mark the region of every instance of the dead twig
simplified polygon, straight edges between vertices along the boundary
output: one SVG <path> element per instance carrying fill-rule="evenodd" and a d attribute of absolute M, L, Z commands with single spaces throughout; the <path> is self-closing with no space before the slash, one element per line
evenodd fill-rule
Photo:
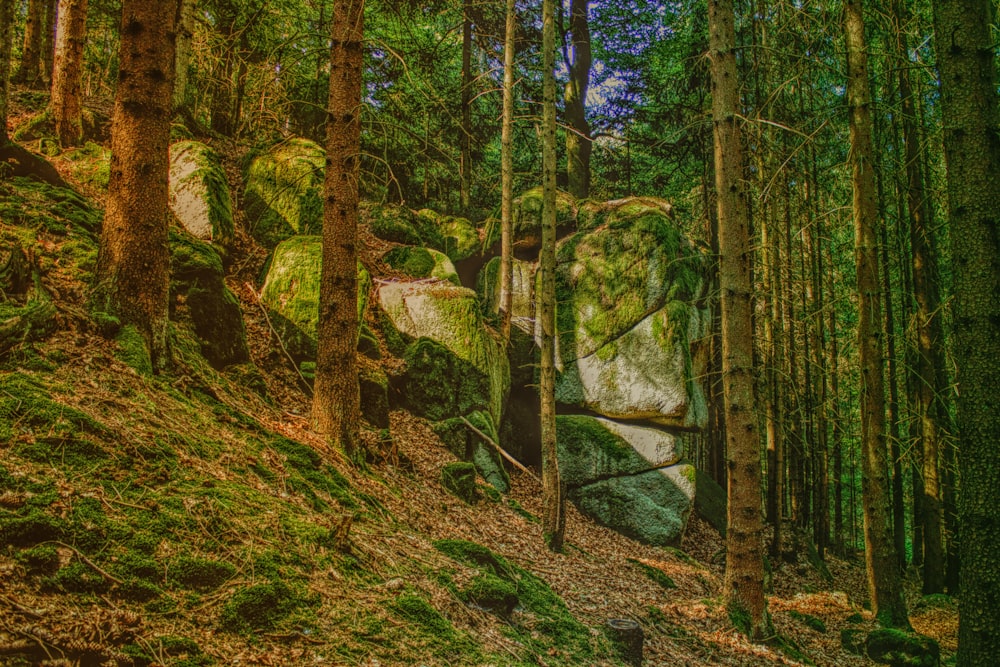
<path fill-rule="evenodd" d="M 518 469 L 527 474 L 540 483 L 541 479 L 532 471 L 514 458 L 501 448 L 493 439 L 476 427 L 463 416 L 460 418 L 467 427 L 489 444 L 495 448 L 500 455 Z"/>
<path fill-rule="evenodd" d="M 107 580 L 118 585 L 123 585 L 124 582 L 110 574 L 101 568 L 92 561 L 76 548 L 68 544 L 58 541 L 48 541 L 48 543 L 63 547 L 74 552 L 81 561 L 92 569 L 98 574 Z"/>
<path fill-rule="evenodd" d="M 282 351 L 295 370 L 308 396 L 312 397 L 312 388 L 287 349 L 281 337 L 274 327 L 260 296 L 250 283 L 246 283 L 245 285 L 249 292 L 253 294 L 256 302 L 258 305 L 271 332 L 277 340 Z"/>

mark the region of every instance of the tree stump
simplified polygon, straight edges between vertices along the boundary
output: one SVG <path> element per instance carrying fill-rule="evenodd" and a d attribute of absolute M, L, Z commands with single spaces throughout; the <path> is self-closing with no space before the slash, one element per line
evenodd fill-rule
<path fill-rule="evenodd" d="M 641 667 L 643 654 L 643 646 L 644 636 L 642 628 L 637 622 L 630 619 L 614 619 L 608 619 L 606 626 L 608 634 L 618 650 L 619 654 L 626 663 L 635 667 Z"/>

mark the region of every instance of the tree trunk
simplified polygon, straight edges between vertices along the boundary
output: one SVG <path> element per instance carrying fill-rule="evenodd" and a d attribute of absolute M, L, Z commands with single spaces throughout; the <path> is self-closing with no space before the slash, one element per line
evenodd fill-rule
<path fill-rule="evenodd" d="M 134 326 L 145 340 L 155 370 L 164 370 L 169 362 L 167 334 L 169 281 L 168 220 L 168 153 L 172 103 L 174 51 L 179 0 L 151 3 L 141 0 L 126 0 L 123 6 L 119 74 L 112 124 L 110 180 L 96 273 L 99 298 L 106 299 L 109 311 L 117 315 L 125 324 Z"/>
<path fill-rule="evenodd" d="M 516 0 L 507 0 L 504 55 L 503 100 L 503 115 L 501 133 L 501 253 L 500 276 L 500 304 L 501 330 L 504 340 L 509 342 L 511 333 L 513 264 L 512 249 L 512 226 L 514 177 L 513 168 L 514 77 L 517 20 Z"/>
<path fill-rule="evenodd" d="M 556 203 L 556 141 L 555 40 L 555 0 L 543 0 L 543 68 L 542 175 L 543 199 L 540 295 L 541 366 L 540 371 L 541 417 L 541 443 L 544 517 L 543 526 L 546 541 L 551 551 L 562 551 L 565 527 L 564 500 L 557 458 L 555 407 L 555 314 L 556 302 L 555 285 Z"/>
<path fill-rule="evenodd" d="M 461 93 L 461 150 L 460 173 L 460 207 L 464 215 L 468 215 L 471 193 L 472 132 L 471 110 L 472 100 L 472 74 L 471 70 L 472 62 L 472 0 L 463 0 L 463 29 L 462 52 Z"/>
<path fill-rule="evenodd" d="M 7 131 L 7 123 L 9 103 L 9 74 L 13 35 L 14 0 L 0 0 L 0 148 L 9 142 Z"/>
<path fill-rule="evenodd" d="M 15 77 L 16 81 L 33 87 L 42 82 L 41 69 L 41 52 L 45 27 L 45 4 L 48 0 L 29 0 L 25 25 L 22 55 L 19 67 Z"/>
<path fill-rule="evenodd" d="M 709 33 L 712 85 L 716 183 L 718 198 L 724 399 L 726 415 L 728 452 L 728 502 L 725 595 L 731 614 L 747 618 L 746 632 L 755 640 L 768 636 L 770 627 L 763 590 L 763 570 L 760 471 L 760 450 L 753 399 L 752 256 L 745 188 L 740 130 L 738 123 L 739 101 L 735 53 L 734 13 L 732 0 L 709 0 Z"/>
<path fill-rule="evenodd" d="M 57 9 L 59 0 L 45 0 L 44 5 L 44 22 L 41 41 L 40 57 L 41 59 L 41 76 L 45 84 L 50 84 L 53 76 L 54 62 L 54 48 L 57 13 Z"/>
<path fill-rule="evenodd" d="M 828 413 L 831 420 L 831 436 L 830 447 L 832 462 L 832 473 L 834 502 L 833 515 L 833 542 L 838 554 L 844 554 L 843 480 L 843 430 L 840 407 L 838 334 L 836 308 L 831 304 L 827 313 L 829 340 L 826 348 L 827 366 L 829 381 Z M 827 290 L 833 300 L 834 297 L 835 272 L 832 251 L 832 238 L 825 242 L 829 268 L 826 274 Z"/>
<path fill-rule="evenodd" d="M 588 197 L 590 188 L 590 159 L 592 148 L 589 125 L 586 119 L 586 100 L 592 61 L 588 16 L 588 0 L 571 0 L 570 13 L 570 29 L 572 36 L 573 57 L 569 67 L 569 76 L 564 90 L 566 131 L 567 185 L 569 192 L 579 199 Z"/>
<path fill-rule="evenodd" d="M 960 534 L 961 582 L 958 666 L 964 667 L 994 664 L 1000 651 L 1000 602 L 998 598 L 996 557 L 1000 550 L 1000 466 L 996 465 L 1000 457 L 1000 373 L 997 362 L 1000 357 L 1000 217 L 1000 179 L 1000 136 L 996 133 L 1000 122 L 995 65 L 996 44 L 989 31 L 993 21 L 989 0 L 936 0 L 934 7 L 935 44 L 940 76 L 955 291 L 954 320 L 955 359 L 959 391 L 957 410 L 960 493 L 958 504 Z"/>
<path fill-rule="evenodd" d="M 360 394 L 356 355 L 358 332 L 357 294 L 357 229 L 359 213 L 360 139 L 362 93 L 364 0 L 336 0 L 332 7 L 330 73 L 326 150 L 328 156 L 324 187 L 325 197 L 323 231 L 320 305 L 317 332 L 317 360 L 312 415 L 315 428 L 341 447 L 350 459 L 357 461 L 362 453 L 358 436 L 360 420 Z"/>
<path fill-rule="evenodd" d="M 83 53 L 86 37 L 86 21 L 88 0 L 59 0 L 52 87 L 50 103 L 57 136 L 63 148 L 79 145 L 82 140 L 82 97 L 81 85 L 83 62 Z M 174 47 L 170 46 L 171 54 Z"/>
<path fill-rule="evenodd" d="M 849 109 L 855 248 L 859 313 L 857 339 L 861 375 L 860 398 L 861 419 L 862 477 L 866 566 L 872 611 L 883 625 L 893 627 L 910 627 L 901 591 L 901 582 L 888 516 L 888 465 L 886 444 L 883 363 L 880 343 L 882 319 L 876 233 L 876 212 L 870 88 L 861 0 L 846 0 L 844 13 L 847 54 L 847 94 Z"/>
<path fill-rule="evenodd" d="M 192 54 L 192 43 L 195 26 L 195 0 L 181 0 L 180 18 L 178 27 L 175 66 L 176 73 L 173 100 L 174 109 L 179 109 L 185 105 L 187 100 L 188 70 Z"/>

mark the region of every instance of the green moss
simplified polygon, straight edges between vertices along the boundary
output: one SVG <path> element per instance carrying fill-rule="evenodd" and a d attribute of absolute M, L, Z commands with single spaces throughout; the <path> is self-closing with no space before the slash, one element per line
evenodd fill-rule
<path fill-rule="evenodd" d="M 936 667 L 940 662 L 940 648 L 935 640 L 925 636 L 890 628 L 879 628 L 869 633 L 865 641 L 865 647 L 868 657 L 878 663 L 896 665 L 903 667 Z"/>
<path fill-rule="evenodd" d="M 441 471 L 441 482 L 443 487 L 464 502 L 471 504 L 477 500 L 479 495 L 476 486 L 476 469 L 474 464 L 466 462 L 453 462 L 445 465 Z"/>
<path fill-rule="evenodd" d="M 93 594 L 99 594 L 107 592 L 110 588 L 109 582 L 90 567 L 81 562 L 76 561 L 60 569 L 53 576 L 42 579 L 42 589 L 47 590 L 52 590 L 70 593 Z"/>
<path fill-rule="evenodd" d="M 456 285 L 460 285 L 460 281 L 451 260 L 443 253 L 422 247 L 404 246 L 399 246 L 392 249 L 383 256 L 383 260 L 392 268 L 414 278 L 435 278 L 449 281 Z"/>
<path fill-rule="evenodd" d="M 119 597 L 126 600 L 137 602 L 148 602 L 160 597 L 163 593 L 162 589 L 152 582 L 142 579 L 126 579 L 118 588 L 116 592 Z"/>
<path fill-rule="evenodd" d="M 137 371 L 141 376 L 153 376 L 153 367 L 146 341 L 137 328 L 131 325 L 127 325 L 120 330 L 116 338 L 119 347 L 117 355 L 119 359 Z"/>
<path fill-rule="evenodd" d="M 469 585 L 460 592 L 460 596 L 465 602 L 470 603 L 505 618 L 509 618 L 519 601 L 516 589 L 513 583 L 489 573 L 479 575 L 472 580 Z"/>
<path fill-rule="evenodd" d="M 477 229 L 470 221 L 465 218 L 443 215 L 429 209 L 422 209 L 416 213 L 416 222 L 421 236 L 432 241 L 440 237 L 441 246 L 435 246 L 444 253 L 453 261 L 459 261 L 470 257 L 480 250 L 481 243 Z"/>
<path fill-rule="evenodd" d="M 443 616 L 424 598 L 416 594 L 408 593 L 401 596 L 392 603 L 391 608 L 398 616 L 410 622 L 418 625 L 444 641 L 457 635 L 450 621 Z"/>
<path fill-rule="evenodd" d="M 799 644 L 794 639 L 779 634 L 772 639 L 769 643 L 778 649 L 789 658 L 801 664 L 811 666 L 815 664 L 803 650 Z"/>
<path fill-rule="evenodd" d="M 631 558 L 626 559 L 638 566 L 643 573 L 651 580 L 660 585 L 663 589 L 668 590 L 677 588 L 676 583 L 664 572 L 660 569 L 646 564 Z"/>
<path fill-rule="evenodd" d="M 817 632 L 822 633 L 827 633 L 827 628 L 823 620 L 815 616 L 793 610 L 789 611 L 790 617 Z"/>
<path fill-rule="evenodd" d="M 77 181 L 88 184 L 98 189 L 106 191 L 109 183 L 111 158 L 111 152 L 98 144 L 88 141 L 81 147 L 65 153 L 62 157 L 70 162 L 73 175 Z"/>
<path fill-rule="evenodd" d="M 305 603 L 289 586 L 281 582 L 273 582 L 238 589 L 227 601 L 222 611 L 220 622 L 222 628 L 230 632 L 243 633 L 272 630 L 278 623 Z"/>
<path fill-rule="evenodd" d="M 168 579 L 184 587 L 199 591 L 209 591 L 214 590 L 236 575 L 236 568 L 229 563 L 214 560 L 182 556 L 171 562 L 167 572 Z"/>
<path fill-rule="evenodd" d="M 325 163 L 325 153 L 320 145 L 306 139 L 292 138 L 256 157 L 247 169 L 245 196 L 246 216 L 252 236 L 265 247 L 273 247 L 281 241 L 297 234 L 318 234 L 322 223 L 322 191 Z"/>
<path fill-rule="evenodd" d="M 36 546 L 18 551 L 15 557 L 17 562 L 31 575 L 39 575 L 51 573 L 57 569 L 60 559 L 55 546 L 46 544 Z M 4 538 L 0 542 L 8 542 Z M 0 528 L 0 535 L 4 530 Z"/>
<path fill-rule="evenodd" d="M 172 166 L 171 183 L 171 190 L 190 185 L 198 191 L 203 191 L 211 230 L 211 240 L 224 259 L 234 240 L 233 206 L 227 178 L 218 155 L 209 147 L 201 143 L 193 141 L 182 141 L 173 144 L 170 148 Z M 173 165 L 183 161 L 193 160 L 196 166 L 195 170 L 188 174 L 185 180 L 179 180 L 180 173 L 173 169 Z"/>
<path fill-rule="evenodd" d="M 155 560 L 142 553 L 128 552 L 114 558 L 113 571 L 121 577 L 128 578 L 155 581 L 162 579 L 164 567 Z"/>

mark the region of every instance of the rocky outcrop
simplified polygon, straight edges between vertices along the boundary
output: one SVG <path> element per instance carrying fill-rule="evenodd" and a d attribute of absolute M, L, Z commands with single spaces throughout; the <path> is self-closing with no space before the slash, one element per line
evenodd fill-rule
<path fill-rule="evenodd" d="M 448 255 L 432 249 L 404 245 L 393 248 L 383 256 L 383 261 L 394 269 L 414 278 L 430 278 L 448 281 L 455 285 L 460 285 L 460 281 L 454 265 Z"/>
<path fill-rule="evenodd" d="M 275 146 L 252 160 L 246 174 L 245 201 L 246 219 L 252 236 L 263 246 L 272 248 L 285 239 L 298 234 L 304 235 L 317 234 L 321 231 L 323 214 L 322 193 L 325 164 L 325 152 L 319 144 L 303 138 L 292 138 Z"/>
<path fill-rule="evenodd" d="M 173 144 L 170 148 L 169 193 L 170 207 L 180 224 L 196 238 L 212 243 L 224 260 L 231 251 L 234 240 L 234 226 L 232 202 L 228 182 L 217 155 L 212 149 L 201 143 L 193 141 L 181 141 Z"/>

